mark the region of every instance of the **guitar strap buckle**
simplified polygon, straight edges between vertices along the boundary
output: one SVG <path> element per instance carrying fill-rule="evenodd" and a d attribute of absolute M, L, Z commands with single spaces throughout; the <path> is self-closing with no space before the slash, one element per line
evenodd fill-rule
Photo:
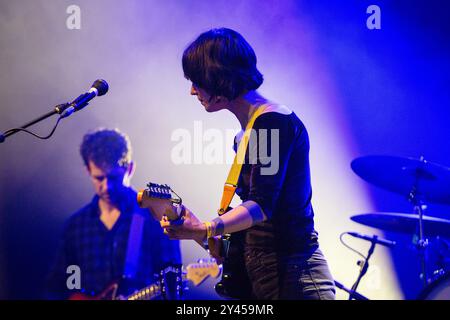
<path fill-rule="evenodd" d="M 218 211 L 219 216 L 223 215 L 227 210 L 235 194 L 237 186 L 235 185 L 226 183 L 224 186 L 223 193 L 221 201 L 220 208 Z"/>

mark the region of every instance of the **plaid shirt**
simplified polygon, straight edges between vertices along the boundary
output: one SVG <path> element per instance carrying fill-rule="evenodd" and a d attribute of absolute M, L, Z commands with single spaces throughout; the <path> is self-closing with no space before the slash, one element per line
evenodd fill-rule
<path fill-rule="evenodd" d="M 147 286 L 155 281 L 154 275 L 169 264 L 181 264 L 179 241 L 170 240 L 164 235 L 159 223 L 153 219 L 147 210 L 138 208 L 136 201 L 136 192 L 130 188 L 124 196 L 119 218 L 111 230 L 107 229 L 100 219 L 100 213 L 97 195 L 93 198 L 92 202 L 71 216 L 66 223 L 64 230 L 62 242 L 53 268 L 49 275 L 47 282 L 47 298 L 60 299 L 66 298 L 75 291 L 68 289 L 66 282 L 71 273 L 67 273 L 67 266 L 76 265 L 80 267 L 81 275 L 81 291 L 87 294 L 99 294 L 109 283 L 122 279 L 126 258 L 129 234 L 133 213 L 137 210 L 141 210 L 145 217 L 137 273 L 132 282 L 134 287 L 128 289 L 125 293 Z"/>

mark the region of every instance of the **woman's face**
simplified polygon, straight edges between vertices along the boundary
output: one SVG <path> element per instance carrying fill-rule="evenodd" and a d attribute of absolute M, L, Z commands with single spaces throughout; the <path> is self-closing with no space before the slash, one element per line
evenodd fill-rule
<path fill-rule="evenodd" d="M 197 96 L 197 98 L 204 107 L 207 112 L 215 112 L 220 110 L 225 109 L 228 104 L 228 100 L 222 97 L 213 97 L 205 90 L 193 84 L 192 83 L 190 94 L 196 96 Z"/>

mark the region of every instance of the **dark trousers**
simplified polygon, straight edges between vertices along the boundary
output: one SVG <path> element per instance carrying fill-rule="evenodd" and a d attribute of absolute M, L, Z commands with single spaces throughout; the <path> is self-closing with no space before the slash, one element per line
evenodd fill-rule
<path fill-rule="evenodd" d="M 335 300 L 335 290 L 334 281 L 329 270 L 327 263 L 321 251 L 317 248 L 308 253 L 282 254 L 273 251 L 269 252 L 260 249 L 252 248 L 248 248 L 245 253 L 246 263 L 247 270 L 252 284 L 254 294 L 256 299 L 272 300 L 274 299 L 291 300 L 295 299 L 312 300 Z"/>

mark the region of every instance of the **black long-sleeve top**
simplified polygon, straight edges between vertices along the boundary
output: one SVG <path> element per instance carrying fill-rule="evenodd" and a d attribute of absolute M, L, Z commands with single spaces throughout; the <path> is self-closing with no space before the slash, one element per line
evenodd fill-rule
<path fill-rule="evenodd" d="M 246 248 L 257 248 L 284 253 L 304 252 L 317 246 L 318 235 L 314 228 L 314 214 L 311 203 L 312 191 L 310 179 L 309 150 L 309 139 L 307 131 L 300 119 L 294 113 L 286 114 L 274 112 L 266 112 L 257 118 L 254 125 L 238 185 L 237 193 L 243 201 L 252 200 L 259 204 L 268 219 L 255 225 L 246 231 Z M 252 139 L 257 136 L 256 143 L 252 143 Z M 235 151 L 237 148 L 237 139 L 235 139 Z M 263 139 L 266 133 L 267 138 Z"/>

